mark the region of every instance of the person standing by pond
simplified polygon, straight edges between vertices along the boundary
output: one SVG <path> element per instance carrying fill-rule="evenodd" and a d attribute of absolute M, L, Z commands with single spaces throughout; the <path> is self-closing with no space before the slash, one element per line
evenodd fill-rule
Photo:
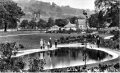
<path fill-rule="evenodd" d="M 52 42 L 51 37 L 49 38 L 50 48 L 52 47 Z"/>
<path fill-rule="evenodd" d="M 46 44 L 44 39 L 43 44 L 43 49 L 45 49 L 45 46 Z"/>
<path fill-rule="evenodd" d="M 55 41 L 55 48 L 57 48 L 57 38 Z"/>
<path fill-rule="evenodd" d="M 48 50 L 50 47 L 50 42 L 48 41 L 47 46 Z"/>
<path fill-rule="evenodd" d="M 40 48 L 43 49 L 43 39 L 41 39 L 40 42 Z"/>
<path fill-rule="evenodd" d="M 100 43 L 100 37 L 98 36 L 96 37 L 97 41 L 96 42 L 99 49 Z"/>

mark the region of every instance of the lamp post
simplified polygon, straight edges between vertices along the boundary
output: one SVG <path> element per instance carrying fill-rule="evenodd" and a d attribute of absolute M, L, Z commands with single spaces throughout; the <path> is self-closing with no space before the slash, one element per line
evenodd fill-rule
<path fill-rule="evenodd" d="M 87 55 L 86 54 L 87 42 L 87 33 L 88 29 L 87 24 L 87 20 L 88 18 L 87 13 L 84 9 L 83 12 L 84 16 L 85 14 L 86 20 L 86 34 L 84 42 L 85 42 L 85 46 L 84 57 L 85 64 L 84 67 L 86 70 L 86 61 Z"/>
<path fill-rule="evenodd" d="M 88 18 L 86 10 L 83 10 L 83 14 L 85 15 L 86 19 L 86 33 L 88 30 L 87 20 Z"/>

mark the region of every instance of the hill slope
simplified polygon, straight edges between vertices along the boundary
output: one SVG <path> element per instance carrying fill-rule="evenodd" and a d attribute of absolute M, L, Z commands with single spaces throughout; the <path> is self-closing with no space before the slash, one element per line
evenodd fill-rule
<path fill-rule="evenodd" d="M 34 16 L 32 15 L 34 12 L 38 12 L 38 11 L 41 13 L 41 17 L 44 18 L 52 17 L 57 18 L 63 18 L 67 17 L 74 16 L 84 17 L 83 13 L 83 9 L 80 9 L 72 8 L 68 6 L 61 6 L 61 7 L 57 5 L 54 3 L 50 4 L 50 3 L 40 1 L 34 0 L 19 0 L 15 1 L 20 5 L 18 6 L 21 6 L 23 10 L 26 14 L 25 18 L 26 16 L 26 18 L 30 18 Z M 89 15 L 93 13 L 93 11 L 87 10 L 88 14 Z"/>

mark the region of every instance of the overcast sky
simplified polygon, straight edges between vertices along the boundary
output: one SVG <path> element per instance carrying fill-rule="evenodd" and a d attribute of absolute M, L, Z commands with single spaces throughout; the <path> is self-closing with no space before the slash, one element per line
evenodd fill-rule
<path fill-rule="evenodd" d="M 58 5 L 63 6 L 69 5 L 70 7 L 82 9 L 88 9 L 93 10 L 94 8 L 94 1 L 96 0 L 40 0 L 38 1 L 49 2 L 51 3 L 54 2 Z"/>

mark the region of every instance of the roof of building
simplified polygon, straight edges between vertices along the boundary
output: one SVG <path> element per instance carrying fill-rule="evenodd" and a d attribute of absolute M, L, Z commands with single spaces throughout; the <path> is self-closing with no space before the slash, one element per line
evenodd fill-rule
<path fill-rule="evenodd" d="M 68 28 L 72 28 L 76 27 L 76 24 L 72 24 L 69 22 L 68 24 L 63 27 Z"/>
<path fill-rule="evenodd" d="M 61 28 L 59 26 L 55 25 L 50 28 Z"/>

